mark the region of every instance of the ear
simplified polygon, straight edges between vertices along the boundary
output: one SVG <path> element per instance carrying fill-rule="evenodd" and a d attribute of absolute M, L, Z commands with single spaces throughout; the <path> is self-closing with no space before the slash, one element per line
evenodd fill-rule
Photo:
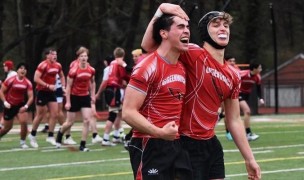
<path fill-rule="evenodd" d="M 160 35 L 162 38 L 163 39 L 168 39 L 168 32 L 165 30 L 160 30 Z"/>

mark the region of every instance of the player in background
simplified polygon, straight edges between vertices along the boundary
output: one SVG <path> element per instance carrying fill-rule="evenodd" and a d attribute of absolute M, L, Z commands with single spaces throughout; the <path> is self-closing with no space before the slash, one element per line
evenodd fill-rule
<path fill-rule="evenodd" d="M 62 85 L 65 86 L 65 78 L 63 73 L 61 64 L 57 60 L 57 51 L 53 48 L 49 48 L 44 50 L 45 59 L 40 63 L 36 69 L 34 76 L 34 81 L 36 84 L 36 102 L 35 100 L 36 108 L 36 114 L 34 118 L 31 132 L 28 137 L 29 137 L 30 143 L 33 148 L 38 148 L 39 146 L 36 139 L 37 130 L 41 121 L 45 117 L 47 112 L 51 113 L 50 114 L 49 127 L 48 136 L 45 140 L 53 145 L 56 145 L 54 134 L 54 129 L 57 121 L 58 115 L 58 105 L 55 92 L 56 88 L 55 84 L 56 82 L 56 75 L 59 74 Z"/>
<path fill-rule="evenodd" d="M 18 120 L 20 124 L 21 129 L 20 136 L 20 147 L 27 150 L 28 146 L 26 143 L 26 138 L 28 130 L 27 125 L 28 114 L 27 111 L 28 107 L 32 104 L 33 100 L 33 90 L 32 83 L 26 78 L 27 70 L 27 66 L 24 62 L 17 65 L 17 75 L 7 78 L 3 83 L 1 87 L 0 93 L 0 97 L 4 104 L 4 110 L 2 120 L 3 118 L 3 126 L 0 130 L 0 138 L 6 134 L 12 129 L 14 120 Z"/>

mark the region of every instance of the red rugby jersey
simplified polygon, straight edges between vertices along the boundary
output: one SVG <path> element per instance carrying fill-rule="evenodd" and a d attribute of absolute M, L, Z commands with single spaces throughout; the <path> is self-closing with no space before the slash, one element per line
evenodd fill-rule
<path fill-rule="evenodd" d="M 240 70 L 241 80 L 241 85 L 240 92 L 243 93 L 250 94 L 252 90 L 253 85 L 255 84 L 260 85 L 261 83 L 261 78 L 260 74 L 258 74 L 254 75 L 250 74 L 250 70 L 242 70 L 241 72 Z"/>
<path fill-rule="evenodd" d="M 38 70 L 41 74 L 41 79 L 48 84 L 55 85 L 56 79 L 56 74 L 60 73 L 62 69 L 62 68 L 61 64 L 57 62 L 53 62 L 53 63 L 48 60 L 43 60 L 38 66 L 36 70 L 37 72 Z M 39 90 L 47 91 L 51 91 L 50 89 L 44 86 L 42 86 L 39 84 L 37 84 L 36 89 Z"/>
<path fill-rule="evenodd" d="M 153 124 L 158 127 L 162 127 L 169 122 L 175 121 L 178 126 L 179 124 L 182 107 L 183 98 L 185 93 L 185 71 L 183 65 L 179 62 L 176 64 L 169 64 L 164 60 L 155 52 L 154 52 L 134 67 L 128 86 L 137 90 L 145 94 L 146 96 L 142 106 L 139 111 L 149 121 Z M 133 137 L 150 137 L 150 135 L 144 134 L 134 129 L 133 133 Z"/>
<path fill-rule="evenodd" d="M 89 95 L 90 83 L 90 82 L 92 78 L 95 74 L 95 69 L 92 67 L 87 63 L 87 64 L 86 68 L 81 68 L 77 65 L 76 67 L 76 65 L 71 68 L 68 75 L 69 78 L 73 79 L 73 83 L 71 89 L 71 94 L 73 95 L 80 96 L 84 96 Z"/>
<path fill-rule="evenodd" d="M 186 79 L 187 83 L 186 94 L 184 101 L 183 110 L 181 118 L 181 124 L 179 130 L 181 135 L 189 136 L 189 137 L 197 139 L 210 139 L 215 135 L 214 129 L 218 119 L 218 109 L 220 106 L 222 101 L 228 98 L 237 99 L 239 94 L 240 80 L 240 76 L 236 69 L 226 63 L 222 64 L 218 63 L 206 50 L 194 44 L 189 44 L 189 50 L 181 54 L 180 59 L 184 64 L 187 74 Z"/>
<path fill-rule="evenodd" d="M 6 101 L 10 104 L 15 106 L 24 104 L 25 99 L 25 95 L 26 95 L 28 90 L 32 90 L 33 88 L 32 83 L 25 77 L 21 80 L 19 80 L 17 76 L 12 76 L 4 81 L 4 85 L 8 88 L 8 90 L 5 95 Z"/>
<path fill-rule="evenodd" d="M 131 77 L 128 76 L 126 71 L 125 68 L 118 64 L 116 60 L 115 60 L 111 62 L 111 64 L 107 67 L 109 67 L 108 72 L 108 77 L 107 86 L 117 87 L 122 88 L 123 84 L 123 80 L 129 81 L 129 78 Z"/>

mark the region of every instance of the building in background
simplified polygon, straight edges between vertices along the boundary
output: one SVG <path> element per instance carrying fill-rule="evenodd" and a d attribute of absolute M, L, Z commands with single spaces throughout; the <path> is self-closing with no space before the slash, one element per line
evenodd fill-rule
<path fill-rule="evenodd" d="M 304 112 L 304 54 L 300 53 L 282 64 L 278 66 L 277 72 L 278 76 L 278 101 L 279 113 L 290 112 Z M 259 110 L 260 113 L 267 109 L 271 111 L 269 112 L 274 112 L 275 105 L 274 80 L 274 69 L 262 75 L 262 90 L 265 102 L 265 107 L 260 107 Z"/>

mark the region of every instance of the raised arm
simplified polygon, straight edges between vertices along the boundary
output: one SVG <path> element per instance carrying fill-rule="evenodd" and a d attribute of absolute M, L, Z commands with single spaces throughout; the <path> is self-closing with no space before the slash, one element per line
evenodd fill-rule
<path fill-rule="evenodd" d="M 187 20 L 189 20 L 189 18 L 187 15 L 179 5 L 172 4 L 168 3 L 162 3 L 157 10 L 153 17 L 149 23 L 142 40 L 141 46 L 144 50 L 148 52 L 148 53 L 153 51 L 157 49 L 158 48 L 158 44 L 154 41 L 153 36 L 153 25 L 156 19 L 162 16 L 163 13 L 172 14 L 173 14 Z"/>

